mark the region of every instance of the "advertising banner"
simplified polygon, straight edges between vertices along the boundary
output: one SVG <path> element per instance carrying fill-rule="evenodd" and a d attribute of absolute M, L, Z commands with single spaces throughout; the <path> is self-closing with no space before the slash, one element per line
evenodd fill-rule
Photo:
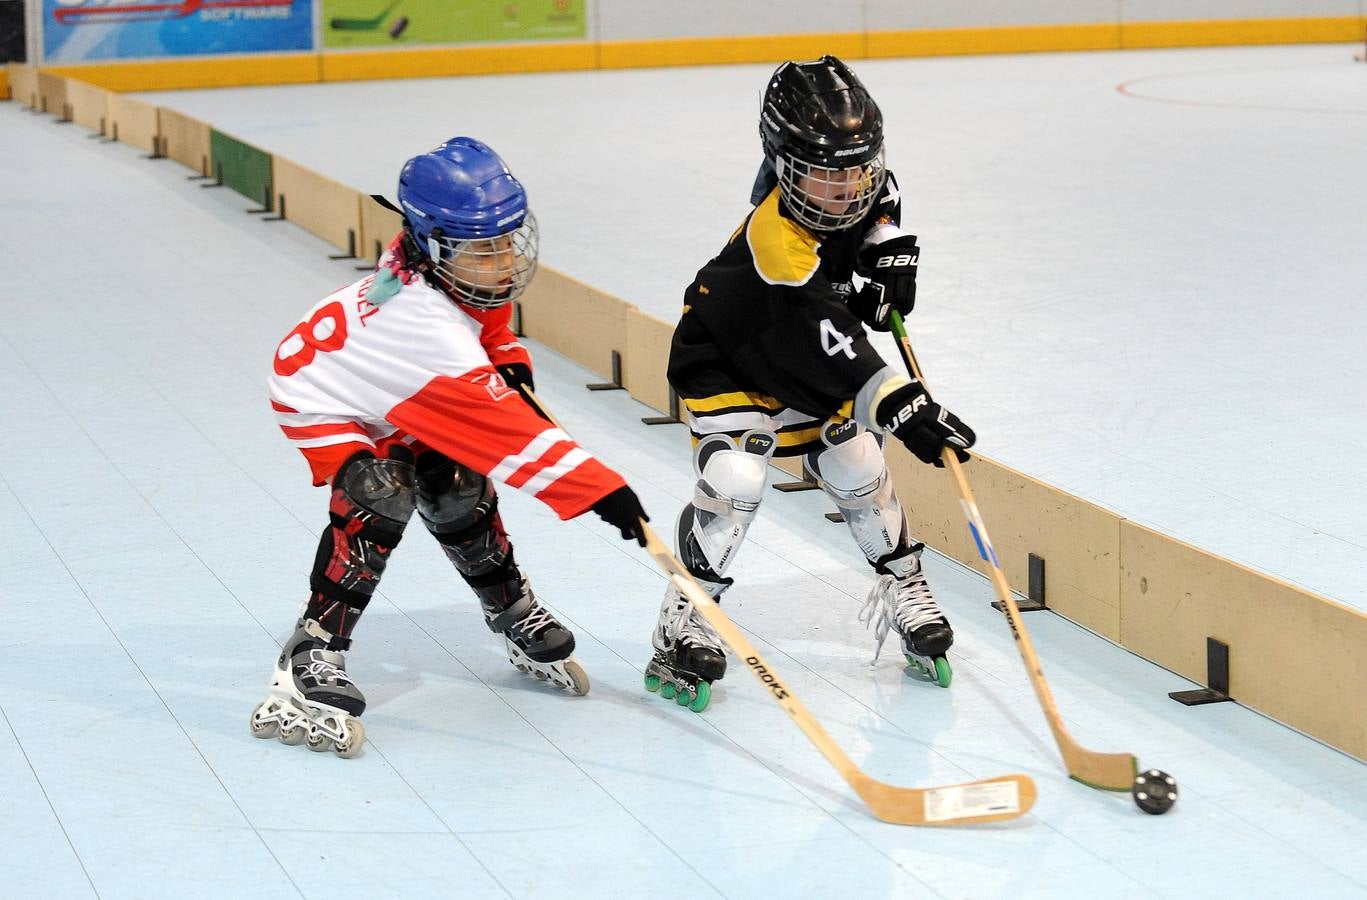
<path fill-rule="evenodd" d="M 312 49 L 312 0 L 42 0 L 44 58 L 48 63 L 117 59 L 144 58 Z"/>
<path fill-rule="evenodd" d="M 328 48 L 363 47 L 508 41 L 516 42 L 557 39 L 583 39 L 586 34 L 585 0 L 321 0 L 323 47 Z"/>

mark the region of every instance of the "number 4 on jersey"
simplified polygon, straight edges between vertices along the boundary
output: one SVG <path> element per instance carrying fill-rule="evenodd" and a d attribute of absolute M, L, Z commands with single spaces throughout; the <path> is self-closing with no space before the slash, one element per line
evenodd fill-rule
<path fill-rule="evenodd" d="M 856 356 L 853 347 L 853 338 L 839 331 L 832 323 L 828 317 L 820 322 L 820 331 L 823 350 L 831 357 L 842 351 L 849 359 L 854 360 Z"/>

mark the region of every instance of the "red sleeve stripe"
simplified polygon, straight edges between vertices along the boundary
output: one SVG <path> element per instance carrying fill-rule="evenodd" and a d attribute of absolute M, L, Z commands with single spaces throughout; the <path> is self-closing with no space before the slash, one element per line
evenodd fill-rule
<path fill-rule="evenodd" d="M 272 399 L 270 402 L 271 403 L 271 407 L 274 411 L 282 413 L 297 413 L 298 411 L 290 407 L 280 403 Z"/>
<path fill-rule="evenodd" d="M 295 440 L 312 438 L 333 435 L 352 435 L 364 438 L 368 437 L 366 431 L 358 424 L 353 421 L 343 423 L 333 423 L 304 426 L 292 426 L 281 424 L 280 427 L 287 437 Z"/>
<path fill-rule="evenodd" d="M 292 439 L 295 446 L 301 449 L 322 447 L 340 444 L 362 444 L 372 448 L 376 447 L 374 440 L 365 434 L 349 433 L 341 433 L 310 438 Z"/>

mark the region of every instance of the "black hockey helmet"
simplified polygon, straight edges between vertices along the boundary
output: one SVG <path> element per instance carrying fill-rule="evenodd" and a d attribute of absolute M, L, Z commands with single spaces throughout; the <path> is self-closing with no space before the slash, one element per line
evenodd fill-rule
<path fill-rule="evenodd" d="M 884 180 L 882 115 L 878 107 L 856 75 L 838 58 L 828 55 L 812 62 L 785 62 L 772 74 L 764 95 L 759 128 L 766 158 L 776 171 L 782 195 L 795 219 L 816 230 L 829 231 L 847 227 L 862 217 L 875 200 Z"/>

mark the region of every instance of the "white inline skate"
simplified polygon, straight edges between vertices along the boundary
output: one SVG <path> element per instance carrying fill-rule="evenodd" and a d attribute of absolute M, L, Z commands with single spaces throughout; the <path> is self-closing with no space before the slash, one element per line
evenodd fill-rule
<path fill-rule="evenodd" d="M 359 718 L 365 707 L 365 698 L 346 673 L 342 652 L 326 649 L 331 636 L 310 620 L 300 624 L 278 657 L 268 699 L 258 705 L 251 715 L 250 725 L 253 736 L 264 739 L 277 738 L 286 745 L 305 744 L 311 750 L 321 752 L 329 750 L 345 759 L 358 754 L 364 742 L 364 730 Z"/>

